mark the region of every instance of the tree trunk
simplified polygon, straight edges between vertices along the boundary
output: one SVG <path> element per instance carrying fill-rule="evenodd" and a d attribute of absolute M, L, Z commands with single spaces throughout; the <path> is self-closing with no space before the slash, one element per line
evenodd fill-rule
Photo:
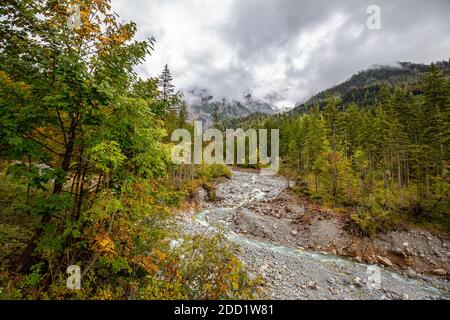
<path fill-rule="evenodd" d="M 22 273 L 26 273 L 32 265 L 32 256 L 44 231 L 44 226 L 48 224 L 51 220 L 52 216 L 52 212 L 47 211 L 43 214 L 40 225 L 35 232 L 33 236 L 18 259 L 17 267 L 16 271 Z M 74 149 L 76 134 L 76 130 L 78 122 L 77 117 L 73 114 L 70 127 L 68 141 L 60 168 L 67 176 L 67 172 L 69 171 L 72 155 Z M 57 195 L 62 193 L 64 182 L 62 182 L 62 179 L 56 179 L 54 185 L 52 195 Z"/>

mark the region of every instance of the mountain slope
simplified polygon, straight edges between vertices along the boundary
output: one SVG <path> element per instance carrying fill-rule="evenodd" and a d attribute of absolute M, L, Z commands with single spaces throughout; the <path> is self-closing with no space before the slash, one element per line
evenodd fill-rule
<path fill-rule="evenodd" d="M 342 99 L 343 106 L 353 102 L 359 105 L 371 106 L 377 103 L 376 97 L 378 93 L 383 85 L 392 86 L 401 84 L 413 86 L 417 84 L 428 70 L 430 66 L 423 64 L 416 64 L 408 62 L 401 62 L 394 66 L 375 66 L 369 69 L 360 72 L 354 75 L 348 80 L 338 85 L 317 94 L 304 103 L 298 103 L 293 112 L 303 112 L 313 105 L 318 105 L 322 108 L 327 96 L 338 96 Z M 446 73 L 450 73 L 450 61 L 442 61 L 435 64 Z"/>
<path fill-rule="evenodd" d="M 254 113 L 274 114 L 278 112 L 273 105 L 268 102 L 252 98 L 250 94 L 246 94 L 242 101 L 223 99 L 219 100 L 208 94 L 207 90 L 192 90 L 188 93 L 192 100 L 188 105 L 190 116 L 192 119 L 201 120 L 207 124 L 205 125 L 209 125 L 213 122 L 213 118 L 216 111 L 220 120 L 234 119 L 248 116 Z"/>

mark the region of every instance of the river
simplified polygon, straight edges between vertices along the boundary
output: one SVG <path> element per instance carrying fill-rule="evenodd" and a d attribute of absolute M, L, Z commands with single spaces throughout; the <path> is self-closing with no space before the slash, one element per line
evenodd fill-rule
<path fill-rule="evenodd" d="M 238 171 L 233 171 L 232 179 L 217 185 L 217 195 L 220 200 L 215 203 L 205 203 L 204 207 L 200 212 L 196 212 L 186 227 L 192 232 L 214 232 L 219 228 L 225 231 L 229 241 L 239 244 L 241 248 L 240 257 L 253 275 L 263 275 L 266 284 L 263 298 L 274 299 L 386 299 L 450 299 L 450 287 L 448 281 L 434 277 L 411 278 L 388 269 L 375 265 L 369 265 L 333 255 L 301 250 L 297 248 L 282 245 L 248 235 L 235 232 L 233 226 L 236 216 L 244 212 L 248 216 L 257 218 L 258 213 L 243 207 L 244 205 L 277 197 L 286 187 L 286 181 L 279 177 L 265 176 L 253 173 Z"/>

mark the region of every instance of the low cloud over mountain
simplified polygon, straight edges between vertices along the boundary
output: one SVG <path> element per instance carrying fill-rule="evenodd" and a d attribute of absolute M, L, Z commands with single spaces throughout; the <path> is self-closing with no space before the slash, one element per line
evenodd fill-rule
<path fill-rule="evenodd" d="M 438 60 L 448 60 L 450 49 L 450 18 L 450 0 L 433 0 L 425 2 L 418 0 L 380 0 L 375 3 L 381 7 L 381 30 L 369 30 L 366 26 L 368 6 L 374 4 L 372 0 L 339 0 L 335 1 L 313 0 L 282 0 L 272 1 L 250 0 L 222 0 L 218 1 L 200 0 L 191 1 L 179 0 L 166 1 L 160 0 L 151 1 L 139 0 L 133 1 L 113 0 L 114 9 L 124 18 L 136 21 L 139 27 L 140 39 L 154 35 L 158 41 L 153 57 L 138 71 L 144 76 L 154 76 L 160 72 L 164 64 L 168 63 L 174 75 L 175 84 L 187 94 L 194 88 L 206 88 L 214 97 L 241 100 L 245 92 L 251 92 L 254 98 L 263 99 L 274 92 L 278 95 L 276 107 L 293 107 L 296 102 L 305 100 L 315 93 L 344 81 L 357 71 L 369 68 L 375 64 L 385 64 L 397 61 L 407 61 L 428 63 Z"/>

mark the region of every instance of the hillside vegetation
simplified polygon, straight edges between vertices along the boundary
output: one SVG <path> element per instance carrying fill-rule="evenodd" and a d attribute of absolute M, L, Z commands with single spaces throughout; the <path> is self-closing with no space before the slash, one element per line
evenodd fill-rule
<path fill-rule="evenodd" d="M 256 115 L 235 121 L 232 125 L 236 127 L 253 128 L 280 128 L 280 149 L 284 173 L 297 181 L 297 192 L 319 203 L 350 208 L 355 227 L 363 234 L 369 235 L 386 230 L 402 222 L 425 224 L 441 230 L 450 231 L 449 149 L 450 127 L 450 78 L 443 67 L 448 68 L 447 62 L 428 67 L 411 65 L 406 66 L 419 71 L 413 82 L 402 82 L 405 78 L 410 79 L 410 69 L 405 73 L 396 69 L 390 71 L 371 70 L 354 76 L 350 81 L 318 95 L 311 100 L 312 105 L 303 110 L 274 116 Z M 366 103 L 357 97 L 342 95 L 338 92 L 371 92 L 372 107 L 368 108 Z M 375 91 L 369 91 L 365 85 L 371 83 L 376 76 L 380 87 Z"/>
<path fill-rule="evenodd" d="M 383 87 L 407 86 L 414 94 L 419 94 L 423 93 L 420 83 L 430 67 L 429 65 L 406 62 L 399 62 L 398 65 L 388 66 L 375 66 L 367 70 L 361 71 L 353 76 L 348 80 L 338 85 L 317 94 L 304 103 L 299 103 L 294 110 L 294 112 L 303 112 L 313 105 L 318 105 L 322 109 L 325 107 L 327 98 L 331 96 L 336 96 L 340 98 L 343 105 L 347 105 L 351 103 L 355 103 L 359 106 L 366 107 L 372 107 L 379 103 L 379 93 Z M 436 67 L 446 74 L 450 74 L 450 61 L 435 62 Z"/>

